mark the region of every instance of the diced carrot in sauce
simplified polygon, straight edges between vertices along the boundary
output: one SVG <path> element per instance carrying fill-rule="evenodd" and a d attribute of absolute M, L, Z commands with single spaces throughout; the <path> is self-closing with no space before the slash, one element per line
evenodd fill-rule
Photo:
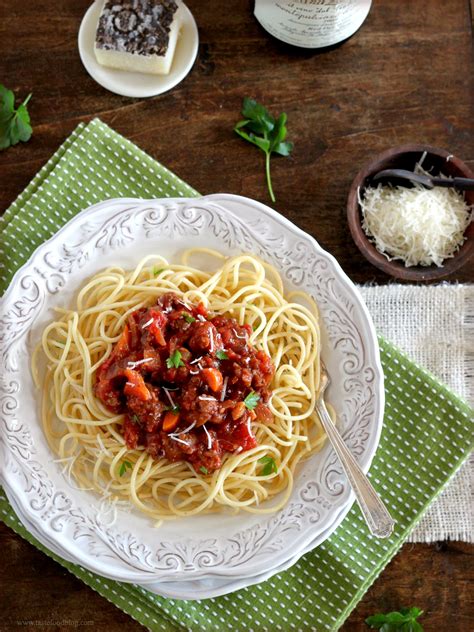
<path fill-rule="evenodd" d="M 204 380 L 208 385 L 212 391 L 217 392 L 222 389 L 223 382 L 223 378 L 222 374 L 218 369 L 212 368 L 204 368 L 201 373 Z"/>
<path fill-rule="evenodd" d="M 158 344 L 161 346 L 165 346 L 166 345 L 166 341 L 162 330 L 156 322 L 155 321 L 149 326 L 149 330 Z"/>
<path fill-rule="evenodd" d="M 232 410 L 232 411 L 231 415 L 233 420 L 236 420 L 243 416 L 245 412 L 246 408 L 244 402 L 239 402 Z"/>
<path fill-rule="evenodd" d="M 121 336 L 115 346 L 110 357 L 115 359 L 120 359 L 125 356 L 129 353 L 130 341 L 130 333 L 128 325 L 126 324 L 123 331 Z"/>
<path fill-rule="evenodd" d="M 163 431 L 168 433 L 173 431 L 177 427 L 179 420 L 179 413 L 175 413 L 171 411 L 167 411 L 164 417 L 163 424 Z"/>
<path fill-rule="evenodd" d="M 126 369 L 124 373 L 128 381 L 125 384 L 124 391 L 125 395 L 132 395 L 136 397 L 141 400 L 146 401 L 151 399 L 151 394 L 146 386 L 143 378 L 141 374 L 136 371 L 132 369 Z"/>

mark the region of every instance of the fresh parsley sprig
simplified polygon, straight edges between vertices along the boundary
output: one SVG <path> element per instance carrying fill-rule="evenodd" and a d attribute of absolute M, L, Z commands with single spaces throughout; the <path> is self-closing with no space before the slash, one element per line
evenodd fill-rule
<path fill-rule="evenodd" d="M 178 368 L 182 366 L 185 366 L 183 361 L 182 359 L 182 355 L 179 350 L 175 350 L 167 359 L 166 361 L 166 365 L 168 369 L 174 368 Z"/>
<path fill-rule="evenodd" d="M 278 469 L 277 465 L 273 457 L 269 456 L 264 456 L 257 460 L 264 465 L 259 475 L 267 476 L 273 473 L 277 473 Z"/>
<path fill-rule="evenodd" d="M 125 460 L 121 463 L 121 465 L 119 471 L 119 476 L 123 476 L 127 470 L 128 469 L 132 469 L 133 466 L 132 465 L 129 461 Z"/>
<path fill-rule="evenodd" d="M 401 608 L 400 611 L 396 611 L 385 614 L 380 613 L 369 617 L 365 621 L 367 625 L 374 629 L 378 629 L 382 632 L 423 632 L 423 627 L 416 619 L 422 615 L 423 611 L 416 607 L 409 608 Z"/>
<path fill-rule="evenodd" d="M 260 400 L 260 396 L 257 392 L 251 391 L 246 397 L 243 401 L 245 406 L 248 410 L 254 410 L 257 405 L 259 400 Z"/>
<path fill-rule="evenodd" d="M 26 98 L 21 105 L 20 104 L 16 110 L 14 106 L 15 102 L 14 93 L 3 85 L 0 84 L 0 151 L 20 142 L 25 142 L 29 140 L 32 134 L 32 128 L 30 124 L 30 117 L 27 109 L 27 105 L 32 95 L 31 92 Z"/>
<path fill-rule="evenodd" d="M 275 196 L 273 190 L 270 172 L 270 159 L 272 152 L 283 156 L 288 156 L 293 148 L 293 143 L 285 140 L 287 133 L 286 123 L 287 119 L 286 113 L 281 113 L 277 119 L 272 116 L 264 106 L 258 103 L 253 99 L 247 97 L 243 99 L 243 105 L 241 113 L 244 118 L 235 125 L 234 130 L 239 136 L 258 147 L 265 153 L 266 157 L 265 169 L 268 189 L 272 202 L 275 202 Z"/>

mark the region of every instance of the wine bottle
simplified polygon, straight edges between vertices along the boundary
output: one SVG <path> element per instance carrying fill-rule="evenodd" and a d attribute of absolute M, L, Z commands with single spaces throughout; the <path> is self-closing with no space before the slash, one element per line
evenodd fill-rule
<path fill-rule="evenodd" d="M 319 48 L 334 45 L 348 38 L 358 30 L 368 15 L 372 4 L 371 0 L 255 0 L 254 15 L 265 30 L 275 37 L 287 43 L 298 47 L 309 48 Z"/>

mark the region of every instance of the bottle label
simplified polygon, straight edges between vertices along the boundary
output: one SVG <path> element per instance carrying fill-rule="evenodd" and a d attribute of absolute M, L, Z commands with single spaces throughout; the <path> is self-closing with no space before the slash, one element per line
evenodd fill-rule
<path fill-rule="evenodd" d="M 265 29 L 273 36 L 285 42 L 299 47 L 314 48 L 328 46 L 339 42 L 351 36 L 362 24 L 368 15 L 371 5 L 371 0 L 256 0 L 254 14 L 256 18 Z"/>

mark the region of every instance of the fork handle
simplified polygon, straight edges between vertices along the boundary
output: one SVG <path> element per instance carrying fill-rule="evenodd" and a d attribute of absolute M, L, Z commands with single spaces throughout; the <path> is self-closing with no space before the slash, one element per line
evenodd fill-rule
<path fill-rule="evenodd" d="M 355 459 L 347 447 L 339 432 L 333 423 L 325 405 L 324 400 L 320 398 L 317 407 L 322 424 L 347 476 L 371 533 L 376 537 L 383 538 L 389 537 L 393 531 L 395 523 L 384 504 Z"/>

